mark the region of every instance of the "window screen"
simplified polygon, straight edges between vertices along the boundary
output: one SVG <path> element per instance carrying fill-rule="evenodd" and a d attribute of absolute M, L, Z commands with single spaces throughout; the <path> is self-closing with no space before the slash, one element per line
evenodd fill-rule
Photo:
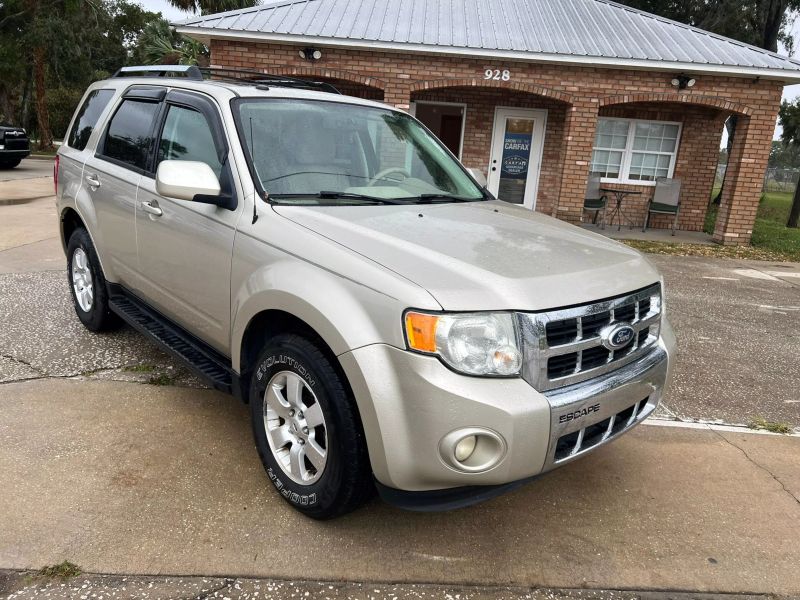
<path fill-rule="evenodd" d="M 113 90 L 107 89 L 102 89 L 91 92 L 80 108 L 67 141 L 67 145 L 78 150 L 84 150 L 101 114 L 113 96 Z"/>
<path fill-rule="evenodd" d="M 197 161 L 207 163 L 219 178 L 222 172 L 222 165 L 219 161 L 211 129 L 204 115 L 197 111 L 179 106 L 170 106 L 167 115 L 158 149 L 158 164 L 163 160 L 176 160 Z"/>
<path fill-rule="evenodd" d="M 153 124 L 159 105 L 158 103 L 133 100 L 124 100 L 110 122 L 106 136 L 102 155 L 144 170 L 147 166 L 147 159 L 152 143 Z"/>

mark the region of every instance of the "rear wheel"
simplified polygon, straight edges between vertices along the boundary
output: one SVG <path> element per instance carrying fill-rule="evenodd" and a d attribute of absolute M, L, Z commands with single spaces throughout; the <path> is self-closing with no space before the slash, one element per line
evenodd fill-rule
<path fill-rule="evenodd" d="M 100 263 L 90 237 L 85 229 L 79 227 L 71 234 L 67 248 L 68 270 L 68 279 L 76 313 L 83 324 L 92 331 L 101 331 L 113 329 L 119 326 L 121 322 L 118 316 L 110 310 L 106 283 Z"/>
<path fill-rule="evenodd" d="M 319 344 L 294 334 L 279 335 L 269 341 L 260 356 L 250 386 L 250 405 L 255 442 L 268 477 L 283 498 L 297 510 L 315 519 L 329 519 L 350 512 L 362 504 L 374 491 L 365 439 L 355 403 L 341 377 Z"/>
<path fill-rule="evenodd" d="M 17 159 L 18 160 L 8 160 L 0 161 L 0 169 L 10 169 L 14 168 L 20 164 L 21 160 Z"/>

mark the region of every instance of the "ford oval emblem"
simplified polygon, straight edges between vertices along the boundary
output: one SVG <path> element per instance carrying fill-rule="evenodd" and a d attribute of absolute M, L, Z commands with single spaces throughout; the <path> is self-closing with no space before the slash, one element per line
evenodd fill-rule
<path fill-rule="evenodd" d="M 633 339 L 635 335 L 635 330 L 628 323 L 616 323 L 602 330 L 600 335 L 603 346 L 610 350 L 614 351 L 619 350 L 627 346 Z"/>

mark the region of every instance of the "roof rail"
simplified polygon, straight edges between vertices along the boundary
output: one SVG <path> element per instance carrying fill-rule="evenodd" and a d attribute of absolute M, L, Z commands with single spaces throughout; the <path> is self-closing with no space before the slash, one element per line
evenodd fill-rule
<path fill-rule="evenodd" d="M 266 87 L 273 86 L 286 87 L 319 91 L 341 94 L 339 90 L 330 83 L 322 81 L 307 80 L 283 75 L 275 75 L 256 70 L 229 68 L 207 67 L 199 67 L 192 65 L 146 65 L 122 67 L 112 76 L 116 78 L 130 76 L 159 77 L 180 77 L 192 80 L 201 81 L 205 79 L 233 82 L 242 84 Z"/>
<path fill-rule="evenodd" d="M 261 71 L 245 69 L 210 67 L 202 67 L 198 70 L 212 80 L 228 81 L 266 87 L 272 86 L 287 87 L 342 94 L 335 86 L 327 82 L 302 79 L 290 76 L 269 74 Z"/>
<path fill-rule="evenodd" d="M 117 70 L 112 77 L 115 78 L 129 76 L 134 76 L 141 74 L 146 77 L 151 76 L 159 77 L 180 76 L 193 80 L 202 80 L 203 76 L 199 68 L 193 65 L 145 65 L 141 66 L 133 66 L 123 67 Z"/>

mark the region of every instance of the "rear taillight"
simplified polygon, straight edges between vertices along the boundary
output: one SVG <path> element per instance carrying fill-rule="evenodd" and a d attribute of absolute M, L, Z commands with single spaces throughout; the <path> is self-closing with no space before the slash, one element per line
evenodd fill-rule
<path fill-rule="evenodd" d="M 59 155 L 56 155 L 54 161 L 53 173 L 54 183 L 55 194 L 57 195 L 58 186 L 59 166 L 60 159 Z"/>

